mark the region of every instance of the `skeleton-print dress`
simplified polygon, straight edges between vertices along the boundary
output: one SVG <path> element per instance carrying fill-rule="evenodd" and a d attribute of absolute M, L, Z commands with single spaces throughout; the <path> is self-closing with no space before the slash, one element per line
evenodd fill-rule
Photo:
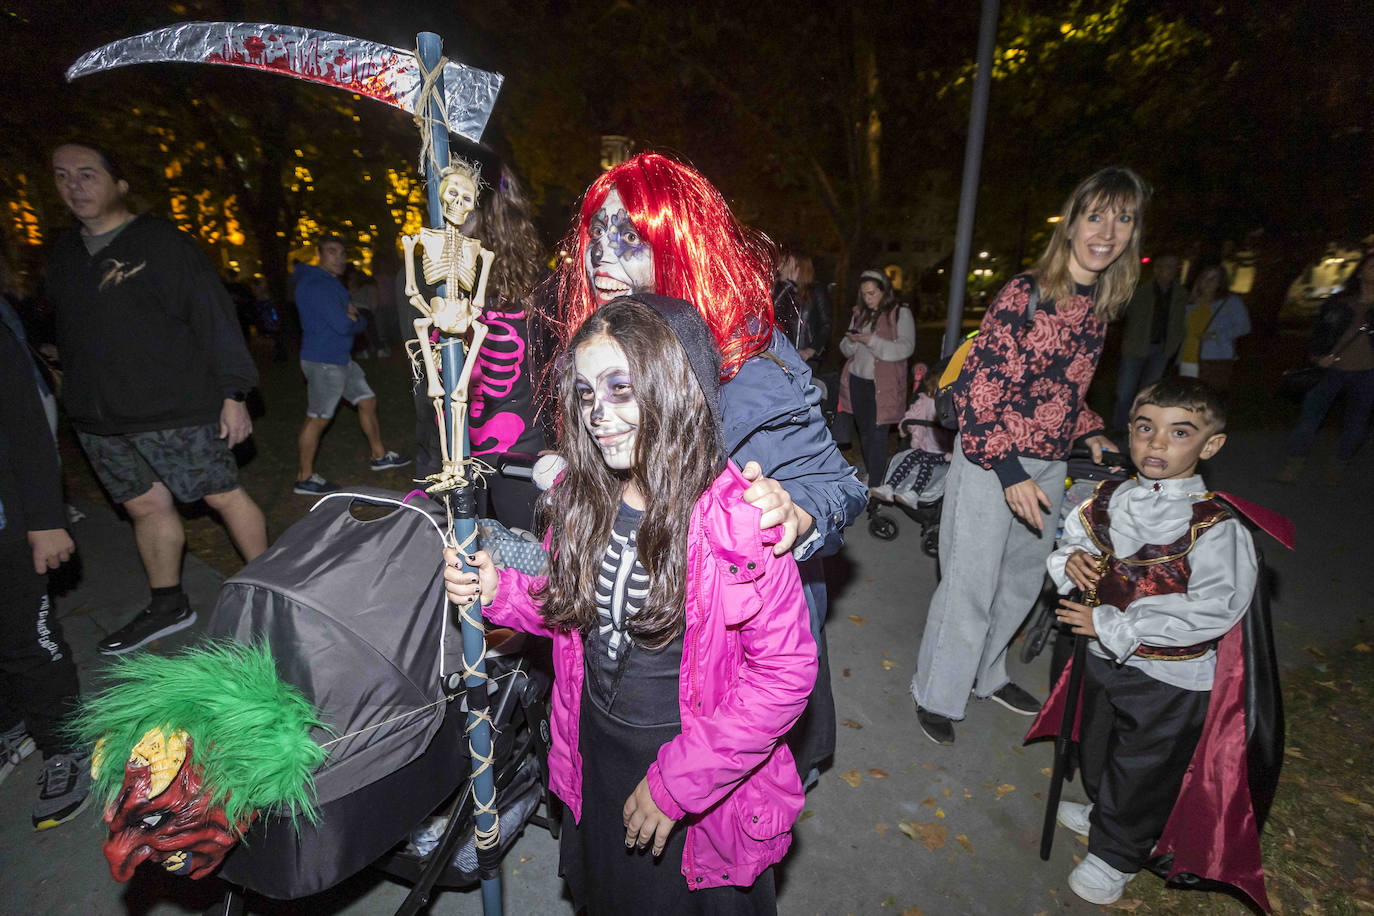
<path fill-rule="evenodd" d="M 622 809 L 663 746 L 681 733 L 678 690 L 683 648 L 681 635 L 657 650 L 635 644 L 625 625 L 644 604 L 649 577 L 637 554 L 637 532 L 643 513 L 622 504 L 603 558 L 595 597 L 600 624 L 584 637 L 585 674 L 579 729 L 583 765 L 581 825 L 577 824 L 565 808 L 560 843 L 560 873 L 567 881 L 576 906 L 591 914 L 650 913 L 659 916 L 670 914 L 746 914 L 777 912 L 772 871 L 764 872 L 751 888 L 719 887 L 690 892 L 681 870 L 687 821 L 676 825 L 661 856 L 626 848 Z"/>

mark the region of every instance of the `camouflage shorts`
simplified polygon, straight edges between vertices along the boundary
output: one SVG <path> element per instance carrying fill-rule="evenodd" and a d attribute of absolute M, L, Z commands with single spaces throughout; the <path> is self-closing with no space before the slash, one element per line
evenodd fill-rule
<path fill-rule="evenodd" d="M 225 440 L 218 438 L 218 423 L 117 435 L 96 435 L 78 431 L 78 438 L 100 481 L 113 501 L 122 504 L 145 493 L 160 479 L 179 502 L 193 502 L 207 495 L 226 492 L 239 487 L 237 464 Z"/>

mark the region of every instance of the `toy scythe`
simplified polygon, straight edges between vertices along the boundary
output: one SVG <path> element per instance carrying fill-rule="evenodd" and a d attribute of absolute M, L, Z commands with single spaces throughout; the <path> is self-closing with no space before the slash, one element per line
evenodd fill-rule
<path fill-rule="evenodd" d="M 448 166 L 448 132 L 479 142 L 504 77 L 449 61 L 442 57 L 442 41 L 436 33 L 419 33 L 415 52 L 319 30 L 284 25 L 223 22 L 185 22 L 118 40 L 84 54 L 67 72 L 68 80 L 135 63 L 174 62 L 226 65 L 277 73 L 363 95 L 414 114 L 422 135 L 421 154 L 427 178 L 429 227 L 451 238 L 454 232 L 445 230 L 445 204 L 440 195 L 441 172 Z M 497 818 L 482 627 L 480 619 L 460 612 L 475 824 L 484 913 L 495 916 L 502 911 Z M 443 398 L 438 403 L 449 446 L 442 478 L 428 489 L 445 501 L 450 522 L 446 540 L 464 556 L 476 549 L 475 499 L 465 427 L 457 409 L 466 404 L 463 332 L 473 325 L 473 351 L 481 344 L 481 323 L 448 321 L 446 312 L 431 323 L 439 329 Z M 401 911 L 412 912 L 425 904 L 432 883 L 448 860 L 436 852 L 421 883 L 417 884 Z M 466 304 L 480 312 L 482 288 Z M 452 277 L 454 258 L 445 259 L 445 273 Z M 439 299 L 448 299 L 446 283 L 438 288 Z M 426 364 L 433 375 L 431 354 Z M 489 252 L 482 262 L 489 269 Z"/>

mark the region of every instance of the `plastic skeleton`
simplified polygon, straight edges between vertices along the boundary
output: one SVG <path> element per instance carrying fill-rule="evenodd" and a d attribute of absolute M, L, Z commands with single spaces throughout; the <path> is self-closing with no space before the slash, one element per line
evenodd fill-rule
<path fill-rule="evenodd" d="M 479 241 L 460 234 L 460 226 L 476 206 L 477 178 L 475 171 L 462 164 L 445 168 L 441 174 L 440 193 L 445 227 L 441 230 L 425 228 L 417 235 L 403 236 L 406 267 L 406 296 L 422 316 L 414 320 L 427 382 L 427 395 L 433 401 L 440 429 L 441 471 L 429 478 L 431 492 L 463 485 L 463 468 L 454 455 L 461 452 L 460 444 L 466 433 L 469 382 L 476 355 L 487 333 L 487 327 L 479 320 L 494 253 L 482 247 Z M 431 327 L 447 334 L 465 335 L 471 327 L 472 336 L 460 378 L 451 396 L 454 442 L 449 442 L 449 430 L 443 416 L 444 391 L 430 338 Z M 414 249 L 417 243 L 421 246 L 423 274 L 428 284 L 446 283 L 446 295 L 425 302 L 415 279 Z"/>

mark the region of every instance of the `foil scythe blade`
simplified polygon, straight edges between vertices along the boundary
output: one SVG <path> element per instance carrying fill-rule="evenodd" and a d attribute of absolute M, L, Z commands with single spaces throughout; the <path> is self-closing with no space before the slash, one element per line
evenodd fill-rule
<path fill-rule="evenodd" d="M 272 72 L 356 93 L 413 113 L 423 85 L 419 62 L 412 51 L 334 33 L 294 26 L 228 22 L 194 22 L 177 24 L 108 43 L 82 55 L 66 72 L 67 80 L 138 63 L 173 62 L 226 65 Z M 504 79 L 501 75 L 451 61 L 443 68 L 448 129 L 474 142 L 479 142 Z"/>

